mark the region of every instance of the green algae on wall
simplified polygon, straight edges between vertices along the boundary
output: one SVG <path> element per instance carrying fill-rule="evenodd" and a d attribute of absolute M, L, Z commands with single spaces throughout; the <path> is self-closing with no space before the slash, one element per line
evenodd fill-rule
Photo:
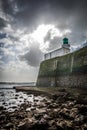
<path fill-rule="evenodd" d="M 38 77 L 37 82 L 37 86 L 65 86 L 69 85 L 70 86 L 82 86 L 84 84 L 86 87 L 87 85 L 86 77 L 87 75 L 87 47 L 85 47 L 81 49 L 72 53 L 59 57 L 54 58 L 44 61 L 41 63 Z M 81 77 L 83 77 L 82 81 L 78 82 L 76 81 L 80 79 L 81 81 Z M 70 83 L 71 80 L 71 85 Z"/>

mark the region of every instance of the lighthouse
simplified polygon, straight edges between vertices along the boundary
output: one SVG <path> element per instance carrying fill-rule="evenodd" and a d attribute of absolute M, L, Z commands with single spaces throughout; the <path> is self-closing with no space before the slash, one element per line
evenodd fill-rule
<path fill-rule="evenodd" d="M 62 47 L 69 49 L 70 48 L 70 44 L 68 42 L 68 38 L 64 37 L 66 38 L 63 38 L 63 43 Z"/>
<path fill-rule="evenodd" d="M 66 54 L 70 53 L 70 45 L 68 41 L 68 38 L 64 37 L 66 38 L 63 38 L 63 43 L 61 47 L 62 48 L 59 48 L 50 52 L 45 54 L 44 57 L 45 61 L 47 59 L 55 58 L 54 57 L 62 56 Z"/>

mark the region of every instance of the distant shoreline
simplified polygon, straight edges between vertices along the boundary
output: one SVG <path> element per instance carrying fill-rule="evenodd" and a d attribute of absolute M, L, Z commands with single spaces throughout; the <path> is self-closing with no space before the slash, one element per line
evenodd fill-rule
<path fill-rule="evenodd" d="M 33 83 L 4 83 L 4 82 L 0 84 L 0 89 L 11 89 L 9 88 L 14 89 L 15 87 L 13 86 L 19 86 L 17 87 L 23 86 L 30 87 L 30 86 L 34 87 L 35 85 L 35 83 L 31 82 Z"/>
<path fill-rule="evenodd" d="M 9 85 L 16 84 L 35 84 L 37 82 L 0 82 L 0 84 L 11 84 Z"/>
<path fill-rule="evenodd" d="M 0 88 L 0 90 L 3 89 L 16 89 L 14 88 Z"/>

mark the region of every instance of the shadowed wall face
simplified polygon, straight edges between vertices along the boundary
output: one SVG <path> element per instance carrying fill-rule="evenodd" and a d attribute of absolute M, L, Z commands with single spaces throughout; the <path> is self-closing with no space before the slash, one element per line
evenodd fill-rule
<path fill-rule="evenodd" d="M 44 61 L 41 63 L 38 77 L 37 82 L 37 86 L 61 86 L 78 87 L 87 87 L 87 79 L 86 81 L 87 73 L 87 47 L 85 47 L 81 49 L 80 50 L 61 57 L 54 58 L 49 60 Z"/>

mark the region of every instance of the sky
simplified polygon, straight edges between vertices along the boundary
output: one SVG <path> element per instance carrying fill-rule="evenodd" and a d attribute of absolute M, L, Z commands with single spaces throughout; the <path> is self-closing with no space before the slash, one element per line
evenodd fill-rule
<path fill-rule="evenodd" d="M 38 73 L 40 64 L 43 60 L 44 54 L 50 51 L 61 47 L 62 43 L 62 39 L 65 37 L 69 37 L 69 42 L 72 47 L 76 47 L 80 45 L 86 41 L 87 39 L 87 13 L 86 15 L 87 9 L 87 0 L 34 0 L 0 0 L 0 81 L 17 82 L 33 82 L 37 80 Z"/>

